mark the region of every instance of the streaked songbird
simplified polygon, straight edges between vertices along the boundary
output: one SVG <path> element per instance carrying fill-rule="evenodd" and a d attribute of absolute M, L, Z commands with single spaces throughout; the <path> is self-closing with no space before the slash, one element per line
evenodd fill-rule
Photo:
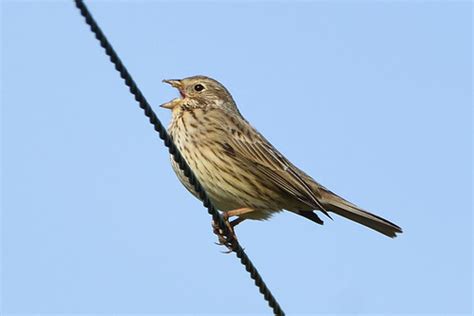
<path fill-rule="evenodd" d="M 317 211 L 329 217 L 332 212 L 379 232 L 389 237 L 396 237 L 396 233 L 402 233 L 402 229 L 395 224 L 381 217 L 366 211 L 351 203 L 327 189 L 290 162 L 255 129 L 241 114 L 229 91 L 219 82 L 211 78 L 203 76 L 195 76 L 184 79 L 163 81 L 179 90 L 180 97 L 160 106 L 172 110 L 172 119 L 168 130 L 178 148 L 209 196 L 214 205 L 222 212 L 227 225 L 234 235 L 234 226 L 246 219 L 261 220 L 268 219 L 275 213 L 286 210 L 306 218 L 318 224 L 324 224 Z M 173 169 L 184 186 L 194 195 L 198 196 L 190 183 L 175 161 L 171 159 Z M 218 234 L 220 242 L 231 248 L 226 239 L 214 222 L 214 231 Z M 229 222 L 230 217 L 237 218 Z"/>

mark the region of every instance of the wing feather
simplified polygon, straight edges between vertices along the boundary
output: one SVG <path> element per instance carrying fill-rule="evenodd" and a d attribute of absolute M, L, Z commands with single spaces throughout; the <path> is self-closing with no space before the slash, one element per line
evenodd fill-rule
<path fill-rule="evenodd" d="M 226 126 L 229 130 L 228 135 L 231 135 L 227 140 L 239 158 L 247 162 L 248 168 L 255 168 L 271 182 L 301 202 L 315 209 L 319 209 L 330 218 L 321 202 L 321 196 L 303 179 L 309 177 L 290 162 L 280 153 L 257 131 L 246 121 L 240 117 L 229 120 L 233 123 Z M 226 113 L 228 116 L 233 114 Z"/>

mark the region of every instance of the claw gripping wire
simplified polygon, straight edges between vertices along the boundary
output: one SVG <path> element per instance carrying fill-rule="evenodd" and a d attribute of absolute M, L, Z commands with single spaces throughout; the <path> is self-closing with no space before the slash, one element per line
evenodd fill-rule
<path fill-rule="evenodd" d="M 249 273 L 264 298 L 272 309 L 275 315 L 284 315 L 283 311 L 248 256 L 225 224 L 221 215 L 213 205 L 205 191 L 186 162 L 167 132 L 140 90 L 103 33 L 93 18 L 87 7 L 82 0 L 75 0 L 75 3 L 81 14 L 99 42 L 123 79 L 131 92 L 154 128 L 164 142 L 165 146 L 169 148 L 169 151 L 199 195 L 209 213 L 227 238 L 229 242 L 235 245 L 233 251 L 240 260 L 241 263 Z"/>

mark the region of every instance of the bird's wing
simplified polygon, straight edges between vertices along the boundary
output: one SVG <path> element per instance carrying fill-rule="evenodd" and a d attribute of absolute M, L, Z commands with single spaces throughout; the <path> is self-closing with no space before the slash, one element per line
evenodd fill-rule
<path fill-rule="evenodd" d="M 233 117 L 232 124 L 225 125 L 228 130 L 228 136 L 227 140 L 228 144 L 239 158 L 247 163 L 250 168 L 255 168 L 270 181 L 283 190 L 300 201 L 309 206 L 320 210 L 329 217 L 325 208 L 322 204 L 320 194 L 303 178 L 310 178 L 290 162 L 280 153 L 257 131 L 246 121 L 240 117 Z"/>

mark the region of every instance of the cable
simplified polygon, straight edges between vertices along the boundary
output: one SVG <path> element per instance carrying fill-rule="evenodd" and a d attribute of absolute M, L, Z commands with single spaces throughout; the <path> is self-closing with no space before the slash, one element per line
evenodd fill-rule
<path fill-rule="evenodd" d="M 227 238 L 230 243 L 234 245 L 233 249 L 242 264 L 248 272 L 266 301 L 272 309 L 275 315 L 285 315 L 279 304 L 270 291 L 255 267 L 238 242 L 232 235 L 220 214 L 211 202 L 207 194 L 200 183 L 170 137 L 165 128 L 160 121 L 122 62 L 92 16 L 84 2 L 81 0 L 74 0 L 77 7 L 102 47 L 105 49 L 105 53 L 110 57 L 110 61 L 115 65 L 115 69 L 119 72 L 121 77 L 124 81 L 146 115 L 156 131 L 164 142 L 165 146 L 169 148 L 170 153 L 178 164 L 198 194 L 209 213 Z"/>

